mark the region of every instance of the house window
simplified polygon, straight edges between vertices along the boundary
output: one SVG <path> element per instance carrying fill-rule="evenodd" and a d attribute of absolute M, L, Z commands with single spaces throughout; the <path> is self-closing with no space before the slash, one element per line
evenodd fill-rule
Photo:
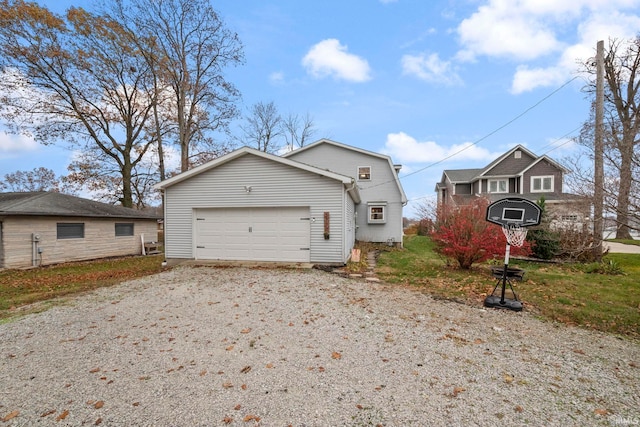
<path fill-rule="evenodd" d="M 133 236 L 134 234 L 134 224 L 132 223 L 115 223 L 115 235 L 116 237 L 125 236 Z"/>
<path fill-rule="evenodd" d="M 508 184 L 507 180 L 490 180 L 489 183 L 489 193 L 507 193 L 508 191 Z"/>
<path fill-rule="evenodd" d="M 370 165 L 365 167 L 358 167 L 358 180 L 370 180 L 371 178 L 371 169 Z"/>
<path fill-rule="evenodd" d="M 566 214 L 561 216 L 561 220 L 564 222 L 577 222 L 578 220 L 578 215 L 576 214 Z"/>
<path fill-rule="evenodd" d="M 552 192 L 554 189 L 554 176 L 537 176 L 531 178 L 531 192 Z"/>
<path fill-rule="evenodd" d="M 380 203 L 376 204 L 370 204 L 368 207 L 368 223 L 373 224 L 381 224 L 386 222 L 386 203 Z"/>
<path fill-rule="evenodd" d="M 84 223 L 57 223 L 57 239 L 69 239 L 84 238 Z"/>

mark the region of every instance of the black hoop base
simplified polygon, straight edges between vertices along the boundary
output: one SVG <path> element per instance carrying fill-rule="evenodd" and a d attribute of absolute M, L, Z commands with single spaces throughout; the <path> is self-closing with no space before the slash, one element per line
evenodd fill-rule
<path fill-rule="evenodd" d="M 484 304 L 486 307 L 495 308 L 499 308 L 508 309 L 514 311 L 522 311 L 523 307 L 522 303 L 520 301 L 506 298 L 505 297 L 503 301 L 500 296 L 491 295 L 485 299 Z"/>

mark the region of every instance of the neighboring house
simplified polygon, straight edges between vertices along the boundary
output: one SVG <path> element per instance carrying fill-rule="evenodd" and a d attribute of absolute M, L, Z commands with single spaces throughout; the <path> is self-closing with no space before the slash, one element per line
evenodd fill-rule
<path fill-rule="evenodd" d="M 546 155 L 538 156 L 521 145 L 517 145 L 485 167 L 477 169 L 467 169 L 447 170 L 443 172 L 441 182 L 436 184 L 438 206 L 461 205 L 476 197 L 485 197 L 493 201 L 509 197 L 520 197 L 536 202 L 544 197 L 548 215 L 556 227 L 582 227 L 589 224 L 590 205 L 583 198 L 563 191 L 563 177 L 568 171 L 558 163 Z"/>
<path fill-rule="evenodd" d="M 55 192 L 14 192 L 12 193 L 0 193 L 0 268 L 18 268 L 142 253 L 142 235 L 145 241 L 157 241 L 157 216 L 150 216 L 135 210 L 111 205 Z"/>
<path fill-rule="evenodd" d="M 189 259 L 293 262 L 325 264 L 343 264 L 348 260 L 356 240 L 402 242 L 402 205 L 406 200 L 393 165 L 388 157 L 322 139 L 309 146 L 281 157 L 246 147 L 242 148 L 157 184 L 164 193 L 165 219 L 164 226 L 166 259 L 171 263 Z M 337 167 L 349 159 L 352 163 L 350 168 Z M 390 197 L 388 187 L 394 188 L 395 195 Z M 364 194 L 378 197 L 364 199 Z M 359 168 L 362 176 L 356 179 Z M 375 189 L 365 188 L 376 185 Z"/>

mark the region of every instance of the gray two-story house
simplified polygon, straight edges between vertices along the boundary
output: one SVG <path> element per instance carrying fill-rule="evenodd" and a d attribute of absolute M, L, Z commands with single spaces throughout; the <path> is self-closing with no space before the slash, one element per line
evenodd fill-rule
<path fill-rule="evenodd" d="M 553 223 L 559 226 L 583 226 L 589 223 L 589 206 L 584 199 L 572 194 L 564 192 L 563 183 L 564 174 L 569 171 L 547 155 L 538 156 L 521 145 L 517 145 L 493 161 L 483 168 L 444 170 L 440 183 L 436 184 L 438 206 L 450 204 L 462 205 L 477 197 L 485 197 L 492 201 L 510 197 L 519 197 L 536 202 L 543 197 Z"/>
<path fill-rule="evenodd" d="M 398 178 L 399 166 L 395 166 L 387 156 L 324 139 L 281 156 L 244 147 L 155 185 L 164 193 L 165 254 L 169 263 L 190 259 L 201 260 L 264 261 L 328 264 L 343 264 L 349 259 L 356 240 L 402 245 L 402 209 L 407 200 Z"/>

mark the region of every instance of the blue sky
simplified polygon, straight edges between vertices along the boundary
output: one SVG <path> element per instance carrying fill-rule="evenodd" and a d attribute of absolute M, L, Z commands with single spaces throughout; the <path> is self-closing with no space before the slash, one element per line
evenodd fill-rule
<path fill-rule="evenodd" d="M 228 70 L 227 77 L 241 90 L 243 111 L 258 102 L 274 102 L 281 113 L 310 114 L 317 128 L 315 138 L 327 137 L 343 143 L 390 155 L 395 163 L 403 164 L 402 183 L 410 201 L 405 214 L 410 217 L 417 202 L 435 195 L 434 188 L 444 169 L 481 167 L 518 143 L 538 154 L 546 154 L 559 161 L 578 148 L 566 139 L 577 136 L 581 125 L 589 116 L 589 101 L 582 89 L 586 83 L 578 64 L 594 56 L 597 40 L 635 36 L 640 29 L 640 0 L 347 0 L 222 0 L 212 2 L 230 29 L 236 31 L 244 45 L 246 65 Z M 44 147 L 27 138 L 0 133 L 0 174 L 46 166 L 62 176 L 73 153 L 60 147 Z M 91 9 L 91 1 L 39 0 L 41 4 L 60 12 L 72 5 Z M 450 158 L 444 159 L 470 144 L 475 145 Z"/>

